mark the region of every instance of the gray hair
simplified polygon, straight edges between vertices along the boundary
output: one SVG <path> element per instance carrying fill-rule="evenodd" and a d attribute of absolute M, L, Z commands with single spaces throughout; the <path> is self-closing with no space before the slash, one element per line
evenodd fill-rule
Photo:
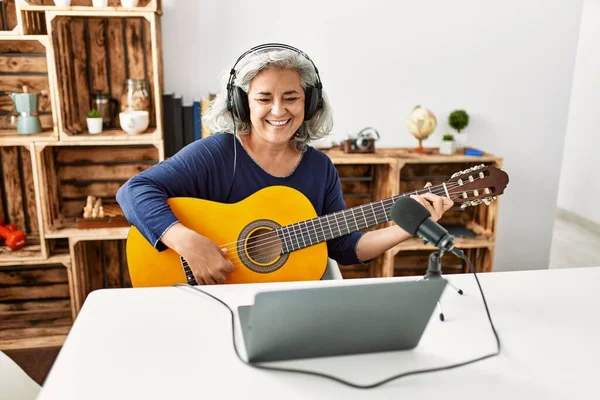
<path fill-rule="evenodd" d="M 234 85 L 241 87 L 247 94 L 251 80 L 261 71 L 270 68 L 292 69 L 298 72 L 304 89 L 308 86 L 315 86 L 317 79 L 317 75 L 311 62 L 305 57 L 291 50 L 271 50 L 261 51 L 248 55 L 241 62 L 241 67 L 237 70 Z M 331 131 L 333 124 L 332 112 L 326 95 L 323 91 L 323 107 L 315 112 L 314 116 L 308 121 L 304 121 L 291 140 L 299 151 L 305 151 L 309 142 L 327 136 Z M 210 108 L 202 118 L 202 123 L 211 133 L 220 132 L 234 133 L 234 123 L 231 112 L 227 108 L 228 99 L 226 86 L 229 78 L 229 72 L 225 72 L 222 78 L 222 88 L 212 103 Z M 250 133 L 250 123 L 244 122 L 235 117 L 236 130 L 239 134 L 246 135 Z"/>

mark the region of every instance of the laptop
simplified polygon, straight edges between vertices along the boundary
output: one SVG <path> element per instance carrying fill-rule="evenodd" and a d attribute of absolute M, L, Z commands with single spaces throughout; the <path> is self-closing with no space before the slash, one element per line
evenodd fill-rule
<path fill-rule="evenodd" d="M 254 305 L 238 307 L 238 314 L 247 355 L 250 362 L 260 362 L 411 349 L 417 346 L 447 283 L 444 279 L 416 281 L 405 281 L 343 286 L 307 288 L 256 293 Z"/>

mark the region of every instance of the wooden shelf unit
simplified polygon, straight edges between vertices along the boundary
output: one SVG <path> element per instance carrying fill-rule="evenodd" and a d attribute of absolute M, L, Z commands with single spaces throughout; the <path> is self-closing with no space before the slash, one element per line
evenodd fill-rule
<path fill-rule="evenodd" d="M 127 179 L 164 159 L 161 95 L 163 91 L 162 56 L 160 26 L 160 0 L 140 0 L 139 8 L 123 9 L 118 0 L 109 0 L 109 8 L 92 8 L 90 0 L 72 0 L 72 8 L 56 8 L 51 0 L 8 0 L 11 31 L 0 31 L 0 92 L 22 92 L 22 86 L 27 85 L 30 92 L 40 92 L 40 116 L 44 132 L 32 135 L 18 134 L 9 114 L 13 107 L 9 97 L 0 96 L 0 216 L 27 233 L 28 244 L 16 252 L 0 244 L 0 349 L 54 346 L 62 344 L 87 294 L 102 287 L 131 287 L 125 257 L 125 244 L 128 228 L 77 229 L 76 218 L 81 216 L 87 195 L 99 196 L 106 203 L 114 202 L 116 191 Z M 85 116 L 91 107 L 91 94 L 97 92 L 108 93 L 118 101 L 127 78 L 148 80 L 151 108 L 149 129 L 143 134 L 130 135 L 121 130 L 118 123 L 118 111 L 112 127 L 96 136 L 86 132 Z"/>
<path fill-rule="evenodd" d="M 32 36 L 14 35 L 10 36 L 0 36 L 0 92 L 10 93 L 23 91 L 25 85 L 29 92 L 35 92 L 40 93 L 38 100 L 39 117 L 44 132 L 33 134 L 19 134 L 16 129 L 16 112 L 9 96 L 5 95 L 0 95 L 0 145 L 7 143 L 22 144 L 37 141 L 58 141 L 58 131 L 56 127 L 56 119 L 55 102 L 52 96 L 55 88 L 49 72 L 51 62 L 50 55 L 48 51 L 49 41 L 47 36 L 36 35 Z"/>
<path fill-rule="evenodd" d="M 431 154 L 421 154 L 405 148 L 388 148 L 378 149 L 374 154 L 348 154 L 337 148 L 324 150 L 338 169 L 347 206 L 351 207 L 369 202 L 385 199 L 395 195 L 423 188 L 428 181 L 435 185 L 446 181 L 453 173 L 480 164 L 491 164 L 502 168 L 502 158 L 485 152 L 483 156 L 465 156 L 464 154 L 440 155 L 436 149 L 430 149 Z M 462 210 L 458 207 L 449 210 L 439 222 L 443 225 L 456 225 L 465 227 L 474 233 L 474 237 L 457 237 L 456 246 L 465 250 L 479 272 L 492 271 L 498 203 L 498 199 L 488 206 L 482 204 Z M 368 265 L 341 266 L 342 272 L 345 278 L 382 277 L 411 274 L 423 274 L 427 266 L 428 255 L 435 250 L 433 246 L 424 243 L 419 238 L 412 238 L 394 247 Z M 442 265 L 449 262 L 462 264 L 461 272 L 468 272 L 466 265 L 459 260 L 452 260 L 452 255 L 445 255 L 442 261 Z M 377 228 L 391 225 L 391 223 L 377 225 Z"/>

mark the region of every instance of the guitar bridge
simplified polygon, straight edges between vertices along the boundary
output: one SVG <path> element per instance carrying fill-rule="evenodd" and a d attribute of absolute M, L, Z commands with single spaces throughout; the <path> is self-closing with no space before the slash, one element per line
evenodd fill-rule
<path fill-rule="evenodd" d="M 186 276 L 187 283 L 190 285 L 198 285 L 198 284 L 186 260 L 181 256 L 180 257 L 180 261 L 183 269 Z"/>

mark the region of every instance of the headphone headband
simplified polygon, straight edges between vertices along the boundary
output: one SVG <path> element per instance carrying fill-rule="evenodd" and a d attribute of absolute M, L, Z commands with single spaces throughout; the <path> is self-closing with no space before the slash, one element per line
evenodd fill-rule
<path fill-rule="evenodd" d="M 266 49 L 283 49 L 292 51 L 306 58 L 311 64 L 316 74 L 316 81 L 314 86 L 310 85 L 305 90 L 305 121 L 311 120 L 317 110 L 323 107 L 322 84 L 317 67 L 307 54 L 300 50 L 290 45 L 279 43 L 265 43 L 251 48 L 238 57 L 235 63 L 231 69 L 227 85 L 227 108 L 238 117 L 241 121 L 250 122 L 250 114 L 247 93 L 240 87 L 234 86 L 234 82 L 236 75 L 236 66 L 248 55 Z"/>
<path fill-rule="evenodd" d="M 228 83 L 228 91 L 236 76 L 236 72 L 235 68 L 239 63 L 243 59 L 248 55 L 254 52 L 259 52 L 257 51 L 271 48 L 275 49 L 276 48 L 284 49 L 293 51 L 300 55 L 304 57 L 310 62 L 314 69 L 316 74 L 317 80 L 315 85 L 318 89 L 322 89 L 322 85 L 317 67 L 312 60 L 307 54 L 300 50 L 292 46 L 286 44 L 280 43 L 265 43 L 253 47 L 242 54 L 236 61 L 230 71 L 230 75 Z"/>

